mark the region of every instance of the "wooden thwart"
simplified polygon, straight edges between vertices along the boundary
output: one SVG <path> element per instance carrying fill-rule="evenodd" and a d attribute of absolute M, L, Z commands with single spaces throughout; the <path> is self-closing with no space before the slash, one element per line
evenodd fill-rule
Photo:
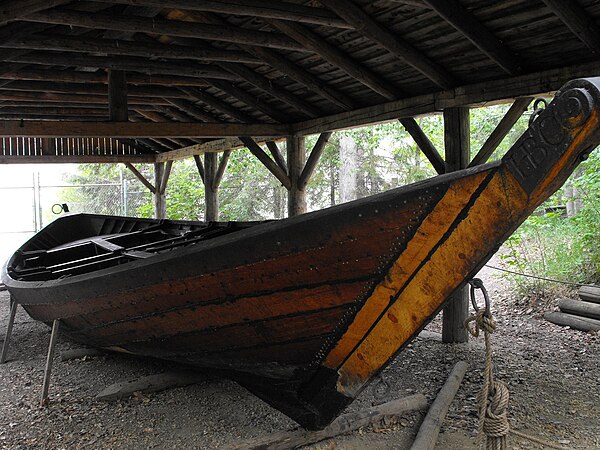
<path fill-rule="evenodd" d="M 359 428 L 376 423 L 385 418 L 400 415 L 412 411 L 424 409 L 427 405 L 426 398 L 421 394 L 416 394 L 411 396 L 391 401 L 359 412 L 346 414 L 339 417 L 325 429 L 318 431 L 308 431 L 299 429 L 273 434 L 266 438 L 244 443 L 234 448 L 238 450 L 259 450 L 295 449 L 331 438 L 340 435 L 349 433 Z"/>

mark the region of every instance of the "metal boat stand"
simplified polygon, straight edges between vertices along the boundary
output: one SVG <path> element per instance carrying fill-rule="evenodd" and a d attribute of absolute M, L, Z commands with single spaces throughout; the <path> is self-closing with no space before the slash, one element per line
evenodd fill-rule
<path fill-rule="evenodd" d="M 41 400 L 41 406 L 48 406 L 48 393 L 53 361 L 56 343 L 58 337 L 59 331 L 60 320 L 56 318 L 53 323 L 49 346 L 48 351 L 46 363 L 43 382 Z"/>
<path fill-rule="evenodd" d="M 0 364 L 5 363 L 7 358 L 9 345 L 13 327 L 15 317 L 18 304 L 16 300 L 11 296 L 10 303 L 10 312 L 8 324 L 0 358 Z"/>

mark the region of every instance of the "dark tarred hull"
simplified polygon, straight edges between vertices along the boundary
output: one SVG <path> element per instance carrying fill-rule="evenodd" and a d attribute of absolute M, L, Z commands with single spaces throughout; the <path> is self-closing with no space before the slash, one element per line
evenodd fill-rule
<path fill-rule="evenodd" d="M 570 83 L 500 162 L 447 175 L 332 208 L 276 222 L 235 225 L 161 221 L 86 215 L 65 216 L 47 227 L 21 248 L 3 269 L 2 279 L 13 296 L 33 318 L 46 322 L 61 319 L 61 330 L 90 345 L 181 362 L 224 372 L 306 427 L 319 428 L 326 426 L 407 343 L 434 317 L 454 291 L 473 275 L 527 216 L 560 186 L 576 166 L 581 156 L 600 142 L 598 119 L 598 79 Z"/>

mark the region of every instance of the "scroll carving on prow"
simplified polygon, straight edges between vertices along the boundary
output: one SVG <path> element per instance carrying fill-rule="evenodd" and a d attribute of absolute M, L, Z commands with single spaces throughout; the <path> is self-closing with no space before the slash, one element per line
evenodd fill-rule
<path fill-rule="evenodd" d="M 504 158 L 508 169 L 526 192 L 533 197 L 538 197 L 533 194 L 549 189 L 546 180 L 552 180 L 552 189 L 558 188 L 570 174 L 582 155 L 588 151 L 591 144 L 597 141 L 598 127 L 598 113 L 597 109 L 600 104 L 600 78 L 574 80 L 568 83 L 558 92 L 549 106 L 543 110 Z"/>

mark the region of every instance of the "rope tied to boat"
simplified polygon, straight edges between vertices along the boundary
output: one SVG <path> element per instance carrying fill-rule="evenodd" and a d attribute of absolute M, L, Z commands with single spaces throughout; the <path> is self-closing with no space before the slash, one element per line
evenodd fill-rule
<path fill-rule="evenodd" d="M 491 313 L 489 296 L 482 280 L 476 278 L 469 281 L 471 302 L 475 310 L 474 314 L 470 315 L 465 322 L 465 327 L 473 337 L 478 337 L 483 330 L 485 342 L 485 357 L 484 380 L 482 388 L 478 396 L 479 408 L 479 419 L 477 441 L 478 446 L 482 449 L 485 438 L 485 449 L 490 450 L 505 450 L 507 446 L 507 436 L 510 430 L 508 418 L 508 409 L 509 393 L 508 388 L 504 382 L 494 379 L 493 368 L 491 335 L 496 331 L 496 323 Z M 477 305 L 476 290 L 481 290 L 485 301 L 485 308 L 481 308 Z"/>

